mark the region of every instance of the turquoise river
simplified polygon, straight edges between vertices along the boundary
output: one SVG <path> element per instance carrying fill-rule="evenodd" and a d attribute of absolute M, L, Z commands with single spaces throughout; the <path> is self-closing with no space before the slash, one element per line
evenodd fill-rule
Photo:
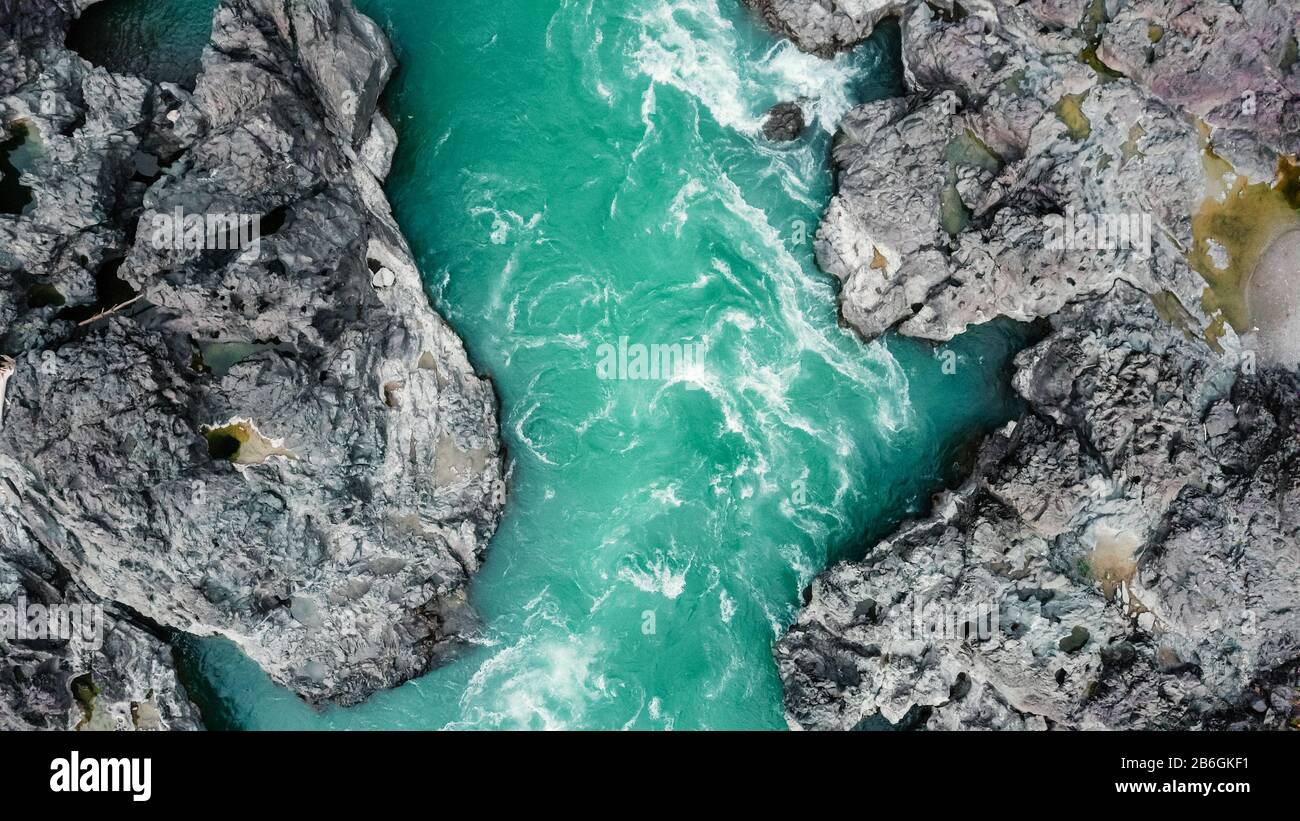
<path fill-rule="evenodd" d="M 832 190 L 828 159 L 835 124 L 849 106 L 899 90 L 898 28 L 886 26 L 854 53 L 825 62 L 768 33 L 736 0 L 364 0 L 359 5 L 388 30 L 402 65 L 383 101 L 402 141 L 387 190 L 421 266 L 433 304 L 462 333 L 475 364 L 499 386 L 503 436 L 514 466 L 507 512 L 471 593 L 484 625 L 471 649 L 447 665 L 352 708 L 315 710 L 272 682 L 227 641 L 199 640 L 181 648 L 195 695 L 210 726 L 250 728 L 783 728 L 782 697 L 771 646 L 794 617 L 811 578 L 830 563 L 859 554 L 904 517 L 925 511 L 933 493 L 956 479 L 980 434 L 1016 412 L 1005 378 L 1009 358 L 1029 337 L 1010 324 L 977 328 L 945 347 L 895 337 L 866 343 L 838 325 L 835 283 L 814 265 L 811 237 Z M 213 0 L 112 0 L 96 10 L 94 38 L 106 64 L 176 79 L 195 69 Z M 597 347 L 626 337 L 632 344 L 704 343 L 702 360 L 668 380 L 601 380 Z M 789 145 L 771 145 L 760 134 L 763 114 L 774 102 L 801 98 L 812 116 L 808 135 Z"/>

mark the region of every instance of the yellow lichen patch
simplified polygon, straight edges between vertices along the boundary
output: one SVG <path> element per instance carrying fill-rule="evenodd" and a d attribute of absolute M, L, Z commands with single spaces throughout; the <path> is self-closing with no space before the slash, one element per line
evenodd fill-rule
<path fill-rule="evenodd" d="M 1138 142 L 1146 133 L 1145 129 L 1138 123 L 1134 123 L 1130 129 L 1126 140 L 1121 146 L 1121 156 L 1124 164 L 1135 157 L 1142 155 L 1142 153 L 1138 147 Z"/>
<path fill-rule="evenodd" d="M 1300 172 L 1293 159 L 1280 158 L 1276 179 L 1272 182 L 1252 184 L 1208 146 L 1202 154 L 1206 180 L 1206 197 L 1192 221 L 1193 245 L 1188 254 L 1188 262 L 1209 284 L 1203 299 L 1203 308 L 1208 316 L 1220 312 L 1236 331 L 1245 332 L 1252 328 L 1246 295 L 1251 276 L 1265 253 L 1278 238 L 1300 228 Z"/>
<path fill-rule="evenodd" d="M 1094 70 L 1101 82 L 1105 83 L 1126 77 L 1123 73 L 1105 64 L 1100 58 L 1097 52 L 1098 45 L 1089 45 L 1080 52 L 1079 59 Z"/>
<path fill-rule="evenodd" d="M 1217 353 L 1223 353 L 1224 350 L 1220 342 L 1226 331 L 1226 324 L 1224 315 L 1221 313 L 1216 313 L 1211 322 L 1207 327 L 1204 334 L 1204 338 L 1207 344 Z"/>
<path fill-rule="evenodd" d="M 1096 37 L 1102 25 L 1110 20 L 1106 7 L 1106 0 L 1091 0 L 1082 22 L 1082 31 L 1086 38 L 1090 39 Z"/>
<path fill-rule="evenodd" d="M 1300 164 L 1295 156 L 1282 156 L 1279 160 L 1275 185 L 1278 191 L 1293 210 L 1300 210 Z"/>
<path fill-rule="evenodd" d="M 136 729 L 149 731 L 165 729 L 163 719 L 151 692 L 150 697 L 142 701 L 131 701 L 130 710 L 132 721 Z"/>
<path fill-rule="evenodd" d="M 1088 93 L 1084 92 L 1079 94 L 1066 94 L 1056 103 L 1053 110 L 1061 121 L 1066 125 L 1068 135 L 1072 140 L 1079 142 L 1087 139 L 1091 132 L 1091 122 L 1082 109 L 1082 104 Z"/>
<path fill-rule="evenodd" d="M 1096 543 L 1087 560 L 1087 565 L 1094 580 L 1100 583 L 1104 594 L 1108 600 L 1112 600 L 1117 590 L 1123 585 L 1130 585 L 1137 572 L 1136 552 L 1140 546 L 1140 540 L 1132 534 L 1103 531 L 1098 537 Z"/>
<path fill-rule="evenodd" d="M 490 453 L 488 449 L 482 447 L 465 450 L 450 436 L 441 436 L 436 443 L 434 455 L 434 471 L 436 484 L 440 486 L 449 486 L 483 474 Z"/>
<path fill-rule="evenodd" d="M 1160 318 L 1180 331 L 1189 340 L 1194 339 L 1196 323 L 1194 316 L 1188 311 L 1175 294 L 1168 290 L 1164 290 L 1150 297 Z"/>
<path fill-rule="evenodd" d="M 202 432 L 208 443 L 209 454 L 214 458 L 227 459 L 236 464 L 246 465 L 261 464 L 272 456 L 282 456 L 288 458 L 297 458 L 291 451 L 283 447 L 279 443 L 264 436 L 250 420 L 236 419 L 225 425 L 212 428 L 204 428 Z"/>
<path fill-rule="evenodd" d="M 1105 0 L 1093 0 L 1081 24 L 1081 31 L 1087 44 L 1078 56 L 1079 60 L 1092 68 L 1102 82 L 1109 82 L 1126 76 L 1102 62 L 1098 54 L 1102 38 L 1102 26 L 1109 21 Z"/>

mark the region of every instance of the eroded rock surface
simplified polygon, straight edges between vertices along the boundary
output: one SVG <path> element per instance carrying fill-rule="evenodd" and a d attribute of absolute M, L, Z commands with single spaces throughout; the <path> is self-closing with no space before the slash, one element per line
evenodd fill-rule
<path fill-rule="evenodd" d="M 1298 226 L 1293 163 L 1299 111 L 1295 5 L 1272 2 L 976 2 L 904 4 L 901 14 L 908 95 L 860 106 L 847 115 L 833 150 L 839 188 L 818 231 L 818 263 L 842 281 L 841 313 L 866 338 L 891 330 L 940 341 L 994 318 L 1051 318 L 1047 339 L 1018 357 L 1015 385 L 1029 408 L 1016 425 L 986 441 L 974 474 L 959 489 L 937 498 L 932 515 L 817 578 L 807 607 L 776 648 L 792 726 L 845 729 L 879 721 L 943 728 L 1298 726 L 1295 688 L 1300 646 L 1300 440 L 1295 363 L 1290 360 L 1293 312 L 1276 307 L 1287 265 L 1279 260 Z M 824 4 L 792 1 L 781 5 L 782 31 L 812 31 Z M 952 635 L 925 631 L 927 606 L 966 625 Z M 998 618 L 987 636 L 970 630 L 981 607 Z M 794 39 L 809 52 L 825 53 L 838 39 Z"/>
<path fill-rule="evenodd" d="M 39 147 L 21 178 L 34 197 L 23 213 L 0 215 L 0 325 L 4 352 L 15 359 L 0 435 L 0 600 L 84 601 L 104 606 L 111 639 L 95 652 L 0 643 L 0 725 L 76 726 L 83 718 L 72 681 L 92 672 L 102 714 L 124 715 L 154 692 L 145 717 L 171 727 L 196 727 L 197 717 L 177 684 L 165 641 L 176 632 L 230 637 L 273 677 L 309 700 L 349 704 L 421 673 L 475 626 L 465 590 L 499 517 L 505 491 L 493 391 L 473 369 L 457 336 L 430 307 L 417 270 L 381 190 L 397 137 L 375 105 L 395 63 L 381 30 L 344 1 L 227 0 L 219 6 L 195 91 L 150 83 L 90 65 L 62 45 L 75 1 L 0 0 L 0 124 L 30 129 Z M 229 215 L 257 240 L 224 250 L 173 235 L 167 216 Z"/>

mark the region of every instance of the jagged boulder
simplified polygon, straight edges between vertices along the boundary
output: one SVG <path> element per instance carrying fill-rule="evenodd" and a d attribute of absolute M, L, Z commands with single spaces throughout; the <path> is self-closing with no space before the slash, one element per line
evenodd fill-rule
<path fill-rule="evenodd" d="M 762 127 L 763 133 L 766 138 L 775 142 L 788 142 L 798 139 L 802 134 L 806 126 L 802 109 L 797 102 L 783 102 L 775 105 L 768 111 Z"/>
<path fill-rule="evenodd" d="M 168 690 L 174 707 L 161 710 L 169 726 L 194 726 L 160 640 L 179 633 L 228 636 L 276 680 L 310 700 L 349 704 L 422 673 L 475 627 L 466 592 L 505 501 L 503 467 L 492 386 L 475 372 L 456 333 L 434 312 L 381 188 L 397 139 L 375 104 L 395 64 L 382 31 L 345 1 L 228 0 L 219 5 L 195 90 L 154 84 L 89 65 L 61 45 L 72 6 L 41 12 L 45 35 L 32 36 L 36 12 L 23 5 L 25 36 L 0 50 L 17 69 L 0 95 L 0 122 L 21 121 L 40 134 L 42 151 L 21 178 L 35 193 L 30 211 L 0 217 L 0 318 L 9 315 L 2 350 L 15 360 L 0 437 L 0 475 L 12 516 L 0 532 L 1 592 L 73 597 L 103 606 L 120 638 L 115 657 L 54 657 L 47 712 L 13 686 L 0 688 L 13 722 L 61 724 L 73 680 L 92 664 L 100 693 L 143 700 L 142 686 Z M 5 662 L 27 671 L 26 648 L 13 648 Z"/>

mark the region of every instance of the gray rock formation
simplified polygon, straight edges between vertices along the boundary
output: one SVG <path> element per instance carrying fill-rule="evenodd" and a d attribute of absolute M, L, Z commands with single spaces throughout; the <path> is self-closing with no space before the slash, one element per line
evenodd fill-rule
<path fill-rule="evenodd" d="M 797 102 L 783 102 L 775 105 L 768 111 L 762 128 L 765 138 L 773 141 L 784 142 L 796 140 L 803 132 L 806 126 L 802 109 Z"/>
<path fill-rule="evenodd" d="M 1047 338 L 1018 357 L 1015 387 L 1028 403 L 1023 418 L 984 444 L 975 473 L 959 489 L 935 499 L 933 514 L 817 578 L 808 605 L 776 649 L 793 727 L 846 728 L 889 722 L 940 728 L 1300 726 L 1295 689 L 1300 646 L 1300 485 L 1294 239 L 1300 226 L 1291 160 L 1300 112 L 1294 5 L 1261 1 L 1236 4 L 977 1 L 960 4 L 909 2 L 901 13 L 908 96 L 862 105 L 847 115 L 833 150 L 839 188 L 818 232 L 818 263 L 842 281 L 841 306 L 846 321 L 868 338 L 895 328 L 904 334 L 942 341 L 992 318 L 1052 318 Z M 781 4 L 782 31 L 811 32 L 826 10 L 812 0 Z M 839 46 L 830 35 L 798 44 L 820 54 Z"/>
<path fill-rule="evenodd" d="M 1256 142 L 1275 154 L 1300 154 L 1300 71 L 1296 71 L 1297 51 L 1296 29 L 1300 24 L 1300 7 L 1291 2 L 1206 3 L 1189 0 L 1141 0 L 1119 4 L 1099 44 L 1098 55 L 1104 62 L 1136 81 L 1160 101 L 1205 121 L 1216 130 L 1216 144 L 1242 144 L 1243 154 L 1230 158 L 1244 169 L 1247 158 L 1267 156 L 1246 147 Z M 1271 180 L 1273 165 L 1263 169 Z"/>
<path fill-rule="evenodd" d="M 1241 375 L 1199 341 L 1172 334 L 1144 294 L 1121 282 L 1112 294 L 1069 305 L 1052 319 L 1053 334 L 1018 357 L 1016 386 L 1032 410 L 985 443 L 976 472 L 961 487 L 936 499 L 933 514 L 874 546 L 863 561 L 838 565 L 814 581 L 810 603 L 777 648 L 790 720 L 799 727 L 849 729 L 877 714 L 897 724 L 920 706 L 931 729 L 1188 728 L 1283 725 L 1300 717 L 1293 690 L 1300 651 L 1300 629 L 1295 612 L 1300 562 L 1300 380 L 1290 374 Z M 974 631 L 981 613 L 995 617 Z"/>
<path fill-rule="evenodd" d="M 397 137 L 375 105 L 395 63 L 381 30 L 344 1 L 227 0 L 219 6 L 195 91 L 157 85 L 90 65 L 62 45 L 75 1 L 0 0 L 0 124 L 25 127 L 38 147 L 20 179 L 34 195 L 28 209 L 0 217 L 0 321 L 4 353 L 15 359 L 0 436 L 0 601 L 88 602 L 104 608 L 107 637 L 99 649 L 0 643 L 0 725 L 73 726 L 84 720 L 85 673 L 99 692 L 93 717 L 145 712 L 147 726 L 196 727 L 196 713 L 177 684 L 165 641 L 177 632 L 230 637 L 274 678 L 311 701 L 349 704 L 422 673 L 475 625 L 465 588 L 498 521 L 505 492 L 492 386 L 475 373 L 457 336 L 433 310 L 381 189 Z"/>
<path fill-rule="evenodd" d="M 745 4 L 759 14 L 770 27 L 788 37 L 803 49 L 827 58 L 838 52 L 850 50 L 869 37 L 876 23 L 886 17 L 897 13 L 904 3 L 900 0 L 761 0 L 742 0 Z"/>
<path fill-rule="evenodd" d="M 1155 294 L 1166 291 L 1196 311 L 1205 282 L 1191 270 L 1186 249 L 1194 247 L 1192 218 L 1207 195 L 1201 139 L 1195 126 L 1129 82 L 1107 81 L 1072 55 L 1034 51 L 975 15 L 947 24 L 922 3 L 904 25 L 904 55 L 916 94 L 861 106 L 848 114 L 834 152 L 840 186 L 819 231 L 816 250 L 822 268 L 843 280 L 844 317 L 869 338 L 898 325 L 904 334 L 943 340 L 1000 315 L 1023 321 L 1051 315 L 1069 301 L 1108 291 L 1116 280 L 1127 280 Z M 1091 239 L 1099 229 L 1107 233 L 1109 249 Z M 1090 236 L 1075 243 L 1082 219 Z"/>

